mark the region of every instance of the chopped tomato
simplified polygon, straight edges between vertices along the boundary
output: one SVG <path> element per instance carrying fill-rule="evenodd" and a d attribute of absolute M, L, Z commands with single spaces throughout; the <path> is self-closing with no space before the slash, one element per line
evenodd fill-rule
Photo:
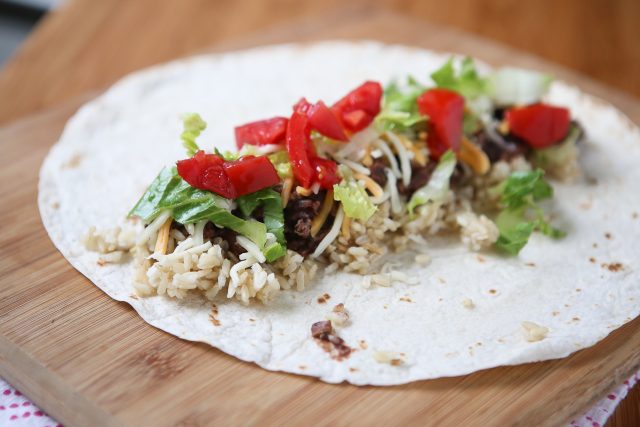
<path fill-rule="evenodd" d="M 363 129 L 369 125 L 380 111 L 380 104 L 383 92 L 382 86 L 378 82 L 368 81 L 350 92 L 344 97 L 334 104 L 331 109 L 341 122 L 345 129 L 355 133 Z"/>
<path fill-rule="evenodd" d="M 177 166 L 178 174 L 189 184 L 193 187 L 211 191 L 224 197 L 231 199 L 237 197 L 236 191 L 225 172 L 223 167 L 224 161 L 221 157 L 211 154 L 206 154 L 201 149 L 192 157 L 188 159 L 178 161 Z"/>
<path fill-rule="evenodd" d="M 425 91 L 417 100 L 418 108 L 420 113 L 429 117 L 429 121 L 431 129 L 428 135 L 427 144 L 429 148 L 431 156 L 437 159 L 445 152 L 450 149 L 456 152 L 459 150 L 461 141 L 463 128 L 464 98 L 456 92 L 445 89 L 436 88 Z"/>
<path fill-rule="evenodd" d="M 235 161 L 225 162 L 223 166 L 225 172 L 236 191 L 237 197 L 256 192 L 262 189 L 275 185 L 281 181 L 273 165 L 266 156 L 246 156 Z"/>
<path fill-rule="evenodd" d="M 341 180 L 337 173 L 337 166 L 335 162 L 329 159 L 326 159 L 317 157 L 312 159 L 311 158 L 311 162 L 315 171 L 316 171 L 317 181 L 323 189 L 328 189 L 333 188 L 333 184 L 338 184 Z"/>
<path fill-rule="evenodd" d="M 280 180 L 272 164 L 267 157 L 263 156 L 256 157 L 248 156 L 229 162 L 214 154 L 206 154 L 201 149 L 191 158 L 176 162 L 178 173 L 191 187 L 210 191 L 228 199 L 233 199 L 277 184 Z"/>
<path fill-rule="evenodd" d="M 529 145 L 534 148 L 539 149 L 547 147 L 562 140 L 567 135 L 570 125 L 570 117 L 569 110 L 565 108 L 552 106 L 547 104 L 538 103 L 527 106 L 514 108 L 507 111 L 505 115 L 509 128 L 510 132 L 521 138 Z"/>
<path fill-rule="evenodd" d="M 286 147 L 292 167 L 294 176 L 303 187 L 308 188 L 310 187 L 315 177 L 315 173 L 310 161 L 310 154 L 313 154 L 310 146 L 312 146 L 309 135 L 308 122 L 308 117 L 304 108 L 298 108 L 297 106 L 288 123 L 285 141 Z"/>
<path fill-rule="evenodd" d="M 239 150 L 244 144 L 257 145 L 277 144 L 284 141 L 288 119 L 283 117 L 274 117 L 274 118 L 252 122 L 235 128 L 236 144 Z"/>
<path fill-rule="evenodd" d="M 348 141 L 348 139 L 344 132 L 342 125 L 338 119 L 334 114 L 322 101 L 319 101 L 308 109 L 309 123 L 312 129 L 329 138 L 341 141 Z"/>

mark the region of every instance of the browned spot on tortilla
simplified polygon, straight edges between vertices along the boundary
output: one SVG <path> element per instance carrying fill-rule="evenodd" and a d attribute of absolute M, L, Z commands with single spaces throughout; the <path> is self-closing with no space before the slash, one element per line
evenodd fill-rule
<path fill-rule="evenodd" d="M 97 260 L 97 264 L 101 267 L 104 267 L 102 266 L 106 265 L 106 261 L 100 258 Z"/>
<path fill-rule="evenodd" d="M 388 309 L 388 305 L 386 303 L 383 307 L 384 309 Z"/>
<path fill-rule="evenodd" d="M 572 320 L 573 321 L 575 322 L 580 321 L 580 318 L 576 316 L 577 317 L 573 317 Z"/>
<path fill-rule="evenodd" d="M 437 278 L 440 283 L 445 284 L 446 282 L 446 280 L 440 277 Z"/>
<path fill-rule="evenodd" d="M 494 289 L 490 289 L 489 292 L 490 294 L 494 294 L 494 296 L 497 292 L 498 291 Z"/>
<path fill-rule="evenodd" d="M 482 263 L 486 262 L 486 259 L 482 256 L 480 255 L 476 255 L 476 260 L 477 258 L 478 262 Z"/>
<path fill-rule="evenodd" d="M 51 206 L 54 210 L 58 210 L 60 207 L 60 203 L 56 201 L 51 204 Z"/>
<path fill-rule="evenodd" d="M 215 326 L 220 326 L 221 324 L 218 318 L 218 309 L 216 305 L 212 303 L 212 308 L 209 314 L 209 321 Z"/>
<path fill-rule="evenodd" d="M 564 305 L 567 309 L 568 307 L 569 309 L 570 305 L 565 303 Z"/>
<path fill-rule="evenodd" d="M 253 318 L 249 318 L 250 323 L 251 322 L 255 322 L 257 320 Z"/>
<path fill-rule="evenodd" d="M 359 343 L 360 348 L 364 350 L 368 348 L 368 345 L 365 340 L 360 340 Z"/>
<path fill-rule="evenodd" d="M 598 244 L 597 243 L 593 243 L 592 246 L 593 248 L 597 248 L 598 246 Z"/>
<path fill-rule="evenodd" d="M 331 297 L 328 293 L 326 293 L 317 298 L 317 302 L 320 304 L 323 304 L 327 302 Z"/>
<path fill-rule="evenodd" d="M 402 364 L 402 360 L 400 359 L 393 359 L 390 361 L 390 365 L 393 366 L 398 366 Z"/>
<path fill-rule="evenodd" d="M 478 342 L 477 341 L 476 346 L 482 346 L 483 345 L 482 342 Z"/>
<path fill-rule="evenodd" d="M 62 169 L 72 169 L 77 168 L 80 164 L 83 158 L 83 155 L 79 153 L 76 153 L 64 163 L 62 165 Z"/>
<path fill-rule="evenodd" d="M 138 300 L 138 296 L 134 294 L 130 294 L 130 298 L 135 299 L 133 300 Z"/>
<path fill-rule="evenodd" d="M 413 301 L 408 297 L 402 297 L 398 300 L 405 302 L 412 303 Z"/>
<path fill-rule="evenodd" d="M 554 316 L 558 316 L 560 313 L 557 311 L 553 311 L 552 314 Z"/>
<path fill-rule="evenodd" d="M 530 267 L 536 267 L 536 264 L 533 262 L 528 262 L 524 264 L 527 266 Z"/>
<path fill-rule="evenodd" d="M 299 369 L 301 370 L 305 370 L 307 367 L 304 365 L 299 365 Z"/>
<path fill-rule="evenodd" d="M 592 206 L 592 200 L 588 200 L 588 201 L 583 202 L 579 204 L 580 209 L 585 210 L 589 210 Z"/>
<path fill-rule="evenodd" d="M 608 240 L 612 239 L 612 234 L 610 232 L 606 232 L 604 235 L 606 239 L 610 239 Z"/>
<path fill-rule="evenodd" d="M 633 212 L 632 215 L 632 219 L 638 219 L 638 218 L 640 215 L 639 216 L 638 212 Z"/>
<path fill-rule="evenodd" d="M 590 257 L 589 260 L 591 263 L 596 263 L 596 259 L 594 257 Z"/>
<path fill-rule="evenodd" d="M 581 288 L 576 288 L 576 292 L 581 292 L 582 291 Z"/>
<path fill-rule="evenodd" d="M 330 321 L 320 321 L 315 323 L 311 327 L 311 335 L 319 346 L 330 355 L 331 358 L 335 360 L 340 361 L 348 357 L 354 350 L 349 347 L 335 332 Z"/>
<path fill-rule="evenodd" d="M 608 269 L 609 271 L 614 272 L 618 272 L 624 270 L 624 266 L 623 264 L 618 262 L 613 262 L 615 263 L 603 263 L 601 264 L 602 268 Z"/>
<path fill-rule="evenodd" d="M 358 370 L 357 368 L 351 367 L 349 369 L 350 372 L 357 372 Z"/>

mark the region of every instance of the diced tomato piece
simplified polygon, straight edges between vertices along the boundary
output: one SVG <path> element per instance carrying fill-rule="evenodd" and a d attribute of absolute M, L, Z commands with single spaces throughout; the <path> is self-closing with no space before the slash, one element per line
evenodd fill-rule
<path fill-rule="evenodd" d="M 363 110 L 356 110 L 343 114 L 342 117 L 344 123 L 347 128 L 352 129 L 364 129 L 371 121 L 371 117 Z"/>
<path fill-rule="evenodd" d="M 191 158 L 176 162 L 178 173 L 191 187 L 210 191 L 228 199 L 233 199 L 277 184 L 280 180 L 274 167 L 267 157 L 263 156 L 256 157 L 252 156 L 243 157 L 235 161 L 228 162 L 216 155 L 206 154 L 201 149 Z"/>
<path fill-rule="evenodd" d="M 567 108 L 557 107 L 542 103 L 538 103 L 527 106 L 515 108 L 508 110 L 505 115 L 509 127 L 509 131 L 515 135 L 521 138 L 529 145 L 534 148 L 539 149 L 547 147 L 562 140 L 567 135 L 570 125 L 570 114 Z"/>
<path fill-rule="evenodd" d="M 463 128 L 464 98 L 456 92 L 445 89 L 436 88 L 425 91 L 417 100 L 418 108 L 420 113 L 429 117 L 429 122 L 431 129 L 428 135 L 427 144 L 429 148 L 431 156 L 437 159 L 445 152 L 450 149 L 457 152 L 460 146 Z"/>
<path fill-rule="evenodd" d="M 341 122 L 344 128 L 352 132 L 357 132 L 363 129 L 369 125 L 380 111 L 380 104 L 383 92 L 382 86 L 378 82 L 368 81 L 350 92 L 344 97 L 334 104 L 331 109 Z M 360 112 L 353 114 L 356 111 Z"/>
<path fill-rule="evenodd" d="M 308 109 L 309 123 L 312 129 L 329 138 L 341 141 L 348 141 L 341 124 L 337 117 L 334 114 L 322 101 L 319 101 Z"/>
<path fill-rule="evenodd" d="M 225 172 L 236 191 L 236 197 L 246 195 L 277 184 L 280 180 L 273 165 L 266 156 L 247 156 L 234 161 L 225 162 L 223 166 Z"/>
<path fill-rule="evenodd" d="M 177 162 L 177 166 L 178 174 L 189 184 L 195 188 L 211 191 L 224 197 L 232 199 L 236 197 L 236 191 L 225 172 L 223 167 L 224 161 L 221 157 L 211 154 L 206 154 L 201 149 L 193 157 L 183 160 Z"/>
<path fill-rule="evenodd" d="M 288 123 L 285 141 L 286 147 L 292 167 L 294 176 L 303 187 L 308 188 L 310 187 L 315 177 L 315 173 L 310 161 L 315 151 L 312 146 L 309 135 L 309 130 L 308 117 L 304 108 L 296 108 Z"/>
<path fill-rule="evenodd" d="M 311 160 L 312 165 L 316 173 L 317 181 L 323 189 L 329 189 L 333 187 L 333 185 L 339 183 L 341 179 L 340 178 L 337 173 L 337 165 L 333 160 L 316 157 Z"/>
<path fill-rule="evenodd" d="M 273 118 L 249 123 L 235 128 L 236 144 L 239 150 L 244 144 L 257 145 L 277 144 L 284 141 L 288 119 L 283 117 L 275 117 Z"/>

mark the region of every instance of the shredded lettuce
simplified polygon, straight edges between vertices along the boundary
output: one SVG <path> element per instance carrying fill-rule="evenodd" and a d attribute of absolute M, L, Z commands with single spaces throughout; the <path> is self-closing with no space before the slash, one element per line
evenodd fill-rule
<path fill-rule="evenodd" d="M 553 187 L 543 179 L 544 172 L 539 169 L 534 171 L 512 173 L 510 177 L 494 188 L 493 191 L 501 195 L 501 202 L 503 209 L 496 218 L 496 224 L 500 233 L 496 246 L 509 254 L 516 255 L 527 243 L 532 233 L 537 230 L 548 236 L 555 238 L 563 237 L 566 233 L 551 226 L 545 218 L 544 212 L 537 202 L 553 197 Z"/>
<path fill-rule="evenodd" d="M 240 156 L 239 152 L 234 152 L 227 150 L 223 152 L 218 149 L 219 148 L 214 148 L 214 153 L 221 158 L 226 161 L 232 161 L 237 160 Z"/>
<path fill-rule="evenodd" d="M 496 103 L 500 105 L 523 105 L 537 102 L 548 90 L 553 78 L 549 75 L 530 70 L 507 67 L 498 70 L 489 76 L 487 86 L 487 92 Z"/>
<path fill-rule="evenodd" d="M 239 197 L 236 200 L 238 207 L 245 217 L 249 217 L 259 206 L 263 206 L 264 223 L 266 227 L 266 231 L 273 234 L 276 238 L 276 242 L 270 244 L 265 247 L 263 252 L 268 262 L 272 262 L 285 255 L 287 250 L 284 229 L 284 213 L 280 194 L 272 189 L 264 189 L 254 193 Z"/>
<path fill-rule="evenodd" d="M 219 227 L 228 228 L 248 238 L 261 248 L 265 247 L 267 228 L 264 224 L 255 220 L 246 220 L 231 214 L 231 201 L 208 191 L 200 190 L 192 187 L 179 176 L 175 167 L 164 168 L 151 184 L 145 193 L 130 212 L 128 216 L 136 216 L 141 218 L 145 223 L 149 223 L 163 211 L 171 210 L 173 219 L 182 224 L 193 223 L 203 220 L 209 220 Z"/>
<path fill-rule="evenodd" d="M 342 202 L 344 213 L 349 217 L 367 221 L 375 212 L 377 208 L 372 202 L 364 187 L 360 182 L 353 180 L 344 180 L 339 184 L 335 184 L 333 188 L 334 190 L 334 200 Z"/>
<path fill-rule="evenodd" d="M 268 157 L 271 162 L 276 170 L 280 178 L 284 179 L 293 177 L 292 167 L 287 152 L 283 150 L 270 154 Z"/>
<path fill-rule="evenodd" d="M 486 85 L 486 79 L 479 76 L 472 59 L 466 56 L 461 62 L 459 71 L 456 72 L 453 62 L 453 58 L 450 58 L 442 67 L 431 74 L 431 78 L 435 83 L 437 87 L 448 89 L 458 92 L 468 100 L 470 100 L 484 94 Z"/>
<path fill-rule="evenodd" d="M 381 111 L 376 118 L 376 124 L 383 130 L 389 130 L 404 131 L 418 124 L 426 121 L 426 117 L 419 113 L 416 100 L 426 89 L 414 79 L 409 77 L 405 86 L 401 87 L 395 82 L 391 82 L 385 89 L 382 101 L 382 106 Z"/>
<path fill-rule="evenodd" d="M 576 144 L 582 134 L 582 132 L 578 126 L 572 125 L 567 135 L 563 141 L 550 147 L 538 150 L 534 150 L 534 161 L 536 165 L 546 171 L 552 170 L 560 167 L 570 161 L 575 154 Z"/>
<path fill-rule="evenodd" d="M 206 127 L 206 122 L 196 113 L 188 113 L 183 116 L 183 131 L 181 135 L 182 142 L 188 156 L 192 156 L 200 149 L 195 141 L 196 139 Z"/>
<path fill-rule="evenodd" d="M 455 168 L 457 161 L 454 153 L 450 150 L 442 155 L 437 166 L 433 172 L 427 184 L 416 191 L 412 196 L 407 206 L 409 214 L 412 215 L 415 208 L 426 203 L 434 203 L 439 204 L 443 202 L 449 190 L 449 182 Z"/>

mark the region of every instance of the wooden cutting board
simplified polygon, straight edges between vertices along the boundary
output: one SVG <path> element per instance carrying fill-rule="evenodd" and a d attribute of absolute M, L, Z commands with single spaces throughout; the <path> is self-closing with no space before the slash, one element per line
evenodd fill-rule
<path fill-rule="evenodd" d="M 0 129 L 0 197 L 2 208 L 0 212 L 0 375 L 32 398 L 40 406 L 67 426 L 152 426 L 234 424 L 265 425 L 285 424 L 472 425 L 562 425 L 582 412 L 640 367 L 640 318 L 630 322 L 593 347 L 562 360 L 492 369 L 466 376 L 419 382 L 386 388 L 328 385 L 311 378 L 265 371 L 252 364 L 240 362 L 206 345 L 179 340 L 144 323 L 128 305 L 111 300 L 66 262 L 49 241 L 40 220 L 36 202 L 38 168 L 47 152 L 60 134 L 65 122 L 81 104 L 97 94 L 88 95 Z M 471 54 L 493 64 L 508 63 L 548 70 L 586 90 L 616 104 L 636 122 L 640 122 L 640 101 L 528 55 L 449 29 L 384 12 L 337 15 L 332 20 L 311 20 L 215 47 L 218 51 L 267 43 L 335 38 L 366 38 Z"/>

